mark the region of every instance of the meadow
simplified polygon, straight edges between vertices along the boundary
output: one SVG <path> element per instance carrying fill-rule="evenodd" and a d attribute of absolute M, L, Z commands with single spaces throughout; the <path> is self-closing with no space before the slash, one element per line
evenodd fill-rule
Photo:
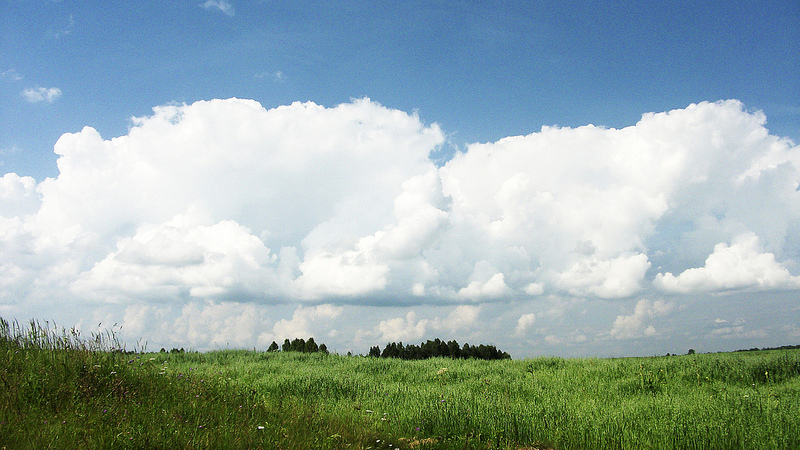
<path fill-rule="evenodd" d="M 709 449 L 741 448 L 800 449 L 800 349 L 617 359 L 567 359 L 548 357 L 520 360 L 482 361 L 439 358 L 418 361 L 313 353 L 246 351 L 129 353 L 121 350 L 111 331 L 83 338 L 76 332 L 33 323 L 25 327 L 0 321 L 0 448 L 226 448 L 413 449 L 466 448 L 561 449 L 686 448 Z"/>

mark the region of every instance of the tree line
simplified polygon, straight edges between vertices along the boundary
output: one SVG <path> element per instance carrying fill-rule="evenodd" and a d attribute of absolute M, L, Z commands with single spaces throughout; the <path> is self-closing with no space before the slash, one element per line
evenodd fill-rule
<path fill-rule="evenodd" d="M 437 357 L 447 357 L 457 359 L 473 359 L 492 360 L 511 359 L 509 354 L 498 349 L 492 345 L 480 345 L 474 346 L 466 343 L 461 347 L 456 340 L 445 342 L 437 338 L 433 340 L 429 340 L 418 345 L 395 342 L 388 343 L 382 351 L 379 346 L 370 347 L 368 357 L 397 358 L 405 360 L 419 360 Z M 266 351 L 271 352 L 281 351 L 286 352 L 319 353 L 329 354 L 327 347 L 324 343 L 318 345 L 311 336 L 307 341 L 301 338 L 296 338 L 292 340 L 285 339 L 283 345 L 279 345 L 274 340 Z"/>
<path fill-rule="evenodd" d="M 275 341 L 272 342 L 267 351 L 272 352 L 280 351 L 289 352 L 289 351 L 307 353 L 321 353 L 328 354 L 329 352 L 326 345 L 324 344 L 317 345 L 312 336 L 306 341 L 301 338 L 296 338 L 291 341 L 289 339 L 285 339 L 283 345 L 279 347 Z"/>
<path fill-rule="evenodd" d="M 381 351 L 379 346 L 371 347 L 368 356 L 372 357 L 393 358 L 408 360 L 419 360 L 437 357 L 448 357 L 456 359 L 473 359 L 492 360 L 511 359 L 510 355 L 498 349 L 494 346 L 481 344 L 477 346 L 472 346 L 467 343 L 460 347 L 456 340 L 445 342 L 437 338 L 433 340 L 429 340 L 419 345 L 409 344 L 405 345 L 401 342 L 391 342 Z"/>
<path fill-rule="evenodd" d="M 735 351 L 737 352 L 755 351 L 778 350 L 783 350 L 800 349 L 800 345 L 783 345 L 776 347 L 767 347 L 761 348 L 755 347 L 748 349 L 741 349 Z"/>

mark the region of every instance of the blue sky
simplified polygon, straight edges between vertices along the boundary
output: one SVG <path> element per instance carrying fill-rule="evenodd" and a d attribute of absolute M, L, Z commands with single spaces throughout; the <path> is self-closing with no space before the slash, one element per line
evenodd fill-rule
<path fill-rule="evenodd" d="M 0 317 L 52 319 L 67 326 L 120 322 L 132 343 L 143 337 L 156 345 L 199 348 L 268 346 L 271 339 L 313 336 L 335 350 L 365 352 L 370 345 L 438 337 L 495 344 L 514 355 L 614 356 L 781 345 L 800 341 L 800 193 L 800 5 L 795 1 L 671 2 L 350 2 L 202 0 L 90 2 L 1 0 L 0 73 L 0 245 Z"/>
<path fill-rule="evenodd" d="M 417 110 L 424 121 L 441 123 L 455 147 L 538 131 L 542 125 L 580 126 L 589 123 L 616 128 L 635 124 L 644 112 L 669 110 L 704 100 L 739 99 L 750 109 L 762 109 L 768 116 L 768 128 L 775 134 L 800 139 L 800 50 L 800 6 L 794 1 L 698 2 L 335 2 L 229 1 L 230 11 L 193 1 L 139 2 L 126 0 L 101 7 L 88 1 L 4 1 L 1 64 L 3 74 L 0 139 L 5 170 L 28 173 L 38 179 L 56 175 L 52 146 L 60 135 L 90 125 L 108 138 L 126 133 L 129 117 L 148 114 L 154 105 L 231 97 L 255 99 L 267 107 L 309 100 L 329 107 L 362 96 L 405 111 Z M 30 87 L 57 87 L 63 94 L 51 104 L 28 104 L 19 92 Z"/>

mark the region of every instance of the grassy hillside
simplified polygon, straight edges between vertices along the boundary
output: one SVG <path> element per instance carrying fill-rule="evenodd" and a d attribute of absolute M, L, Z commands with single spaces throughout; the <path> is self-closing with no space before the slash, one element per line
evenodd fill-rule
<path fill-rule="evenodd" d="M 517 361 L 491 361 L 436 359 L 410 361 L 333 355 L 239 351 L 184 353 L 127 354 L 117 351 L 111 335 L 94 336 L 84 340 L 74 334 L 45 332 L 40 326 L 29 332 L 2 322 L 0 334 L 0 446 L 11 448 L 392 448 L 786 448 L 800 448 L 800 349 L 644 358 L 602 359 L 541 358 Z"/>

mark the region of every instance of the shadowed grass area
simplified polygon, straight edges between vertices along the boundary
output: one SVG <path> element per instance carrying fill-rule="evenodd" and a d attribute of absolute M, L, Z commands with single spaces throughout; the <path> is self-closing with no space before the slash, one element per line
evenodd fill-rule
<path fill-rule="evenodd" d="M 25 329 L 0 321 L 0 384 L 0 446 L 11 448 L 376 448 L 522 448 L 593 449 L 640 448 L 729 448 L 800 449 L 800 350 L 788 350 L 641 358 L 601 359 L 541 358 L 517 361 L 454 360 L 439 358 L 417 361 L 332 355 L 234 350 L 209 352 L 128 354 L 120 350 L 112 332 L 82 339 L 74 332 L 59 331 L 34 323 Z"/>

